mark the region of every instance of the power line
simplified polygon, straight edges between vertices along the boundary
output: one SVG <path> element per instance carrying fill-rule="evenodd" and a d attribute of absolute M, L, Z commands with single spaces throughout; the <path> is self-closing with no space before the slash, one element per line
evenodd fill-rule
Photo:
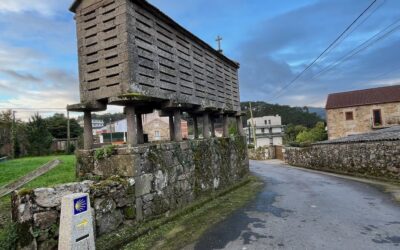
<path fill-rule="evenodd" d="M 344 41 L 355 31 L 362 25 L 377 11 L 386 3 L 386 0 L 383 0 L 381 4 L 379 5 L 373 10 L 369 13 L 367 17 L 366 17 L 354 27 L 351 31 L 344 35 L 344 37 L 338 42 L 327 52 L 322 60 L 320 60 L 320 63 L 324 61 L 324 59 L 326 59 L 328 54 L 335 49 L 339 45 Z"/>
<path fill-rule="evenodd" d="M 394 32 L 399 28 L 400 28 L 400 24 L 392 29 L 390 29 L 390 28 L 400 22 L 400 18 L 393 23 L 385 27 L 385 28 L 374 35 L 352 50 L 350 52 L 321 70 L 312 77 L 312 79 L 325 73 L 330 71 L 351 58 L 365 50 L 381 40 L 385 38 Z M 387 31 L 389 29 L 391 30 Z"/>
<path fill-rule="evenodd" d="M 292 80 L 287 84 L 280 89 L 273 98 L 275 98 L 279 97 L 280 92 L 281 92 L 289 87 L 296 81 L 307 71 L 325 54 L 340 40 L 363 15 L 378 1 L 376 0 L 374 0 L 355 20 L 332 42 L 317 58 L 316 58 L 300 73 Z"/>

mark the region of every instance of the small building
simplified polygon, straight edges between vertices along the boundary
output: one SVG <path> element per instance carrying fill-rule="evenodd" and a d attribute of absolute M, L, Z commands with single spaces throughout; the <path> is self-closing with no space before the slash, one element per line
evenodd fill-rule
<path fill-rule="evenodd" d="M 244 129 L 247 135 L 248 143 L 250 144 L 254 144 L 254 140 L 253 125 L 255 129 L 256 139 L 256 147 L 261 147 L 274 145 L 275 146 L 281 146 L 283 143 L 283 139 L 284 131 L 282 123 L 281 116 L 277 115 L 273 116 L 269 116 L 259 117 L 247 120 L 247 128 Z"/>
<path fill-rule="evenodd" d="M 159 112 L 155 112 L 150 114 L 144 114 L 141 116 L 143 125 L 143 130 L 146 143 L 147 142 L 162 141 L 166 141 L 170 140 L 169 119 L 168 117 L 160 117 Z M 126 142 L 127 124 L 127 119 L 122 119 L 106 126 L 101 129 L 102 133 L 100 135 L 100 143 L 109 143 L 112 137 L 113 143 L 122 143 Z M 188 139 L 188 122 L 182 119 L 181 123 L 182 139 Z"/>
<path fill-rule="evenodd" d="M 331 94 L 329 94 L 326 106 L 327 115 L 328 135 L 330 140 L 358 134 L 366 133 L 378 129 L 386 128 L 400 124 L 400 85 L 384 87 Z"/>

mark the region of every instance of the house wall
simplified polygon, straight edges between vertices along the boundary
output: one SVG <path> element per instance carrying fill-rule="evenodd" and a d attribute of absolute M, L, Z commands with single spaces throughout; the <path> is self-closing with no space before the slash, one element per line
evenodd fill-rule
<path fill-rule="evenodd" d="M 327 113 L 328 135 L 330 140 L 356 134 L 365 133 L 373 130 L 372 124 L 373 126 L 372 118 L 373 120 L 373 110 L 380 109 L 383 123 L 382 127 L 392 126 L 390 125 L 398 124 L 400 120 L 400 101 L 399 103 L 395 103 L 372 105 L 354 107 L 334 109 L 328 109 Z M 346 112 L 353 112 L 354 120 L 347 121 L 345 115 Z"/>

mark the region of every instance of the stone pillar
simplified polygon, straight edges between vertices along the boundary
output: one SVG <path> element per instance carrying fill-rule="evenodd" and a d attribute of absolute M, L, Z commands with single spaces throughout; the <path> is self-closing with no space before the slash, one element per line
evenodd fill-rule
<path fill-rule="evenodd" d="M 138 141 L 137 130 L 137 124 L 136 120 L 135 108 L 134 106 L 126 106 L 125 109 L 126 116 L 127 122 L 127 144 L 132 146 L 137 145 Z"/>
<path fill-rule="evenodd" d="M 215 132 L 215 118 L 213 117 L 210 118 L 211 132 L 211 137 L 216 137 Z"/>
<path fill-rule="evenodd" d="M 142 114 L 138 113 L 136 114 L 137 130 L 137 136 L 138 144 L 143 144 L 144 142 L 143 125 L 142 118 Z"/>
<path fill-rule="evenodd" d="M 182 141 L 181 121 L 181 111 L 179 110 L 174 110 L 173 118 L 174 130 L 174 141 L 178 142 Z"/>
<path fill-rule="evenodd" d="M 170 136 L 170 140 L 173 141 L 174 139 L 174 120 L 173 115 L 169 115 L 169 126 Z"/>
<path fill-rule="evenodd" d="M 85 150 L 89 150 L 92 149 L 93 145 L 93 137 L 92 124 L 92 120 L 91 111 L 84 111 L 84 148 Z"/>
<path fill-rule="evenodd" d="M 229 115 L 225 114 L 223 116 L 223 137 L 229 137 L 229 127 L 228 116 Z"/>
<path fill-rule="evenodd" d="M 194 138 L 197 139 L 199 138 L 199 133 L 198 124 L 198 120 L 196 115 L 193 115 L 194 129 Z"/>
<path fill-rule="evenodd" d="M 203 138 L 205 139 L 209 139 L 210 137 L 210 124 L 209 126 L 210 121 L 208 120 L 210 120 L 209 115 L 208 113 L 204 113 L 203 116 Z"/>
<path fill-rule="evenodd" d="M 243 125 L 242 121 L 241 116 L 236 116 L 236 122 L 238 133 L 240 136 L 244 136 L 245 135 L 243 127 Z"/>

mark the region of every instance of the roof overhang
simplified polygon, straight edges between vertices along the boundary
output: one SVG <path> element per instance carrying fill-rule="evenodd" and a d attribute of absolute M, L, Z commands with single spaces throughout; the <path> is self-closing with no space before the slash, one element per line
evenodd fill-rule
<path fill-rule="evenodd" d="M 75 0 L 71 6 L 70 6 L 69 10 L 74 13 L 76 13 L 76 10 L 78 6 L 79 6 L 82 1 L 83 0 Z"/>

